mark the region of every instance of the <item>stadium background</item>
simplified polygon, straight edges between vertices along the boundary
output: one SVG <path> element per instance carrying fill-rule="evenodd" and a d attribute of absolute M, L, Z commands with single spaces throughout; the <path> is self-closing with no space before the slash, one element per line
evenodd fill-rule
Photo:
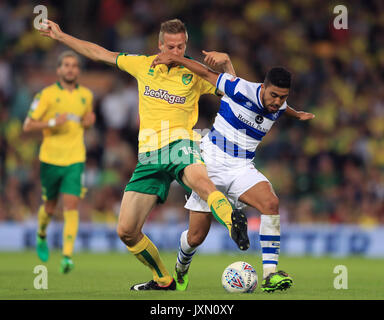
<path fill-rule="evenodd" d="M 348 239 L 355 239 L 348 226 L 369 236 L 371 244 L 383 239 L 384 207 L 384 5 L 382 1 L 352 1 L 345 4 L 348 10 L 348 30 L 337 30 L 333 28 L 334 6 L 341 3 L 330 1 L 253 1 L 219 0 L 175 1 L 125 0 L 4 1 L 0 2 L 0 161 L 0 250 L 8 250 L 12 244 L 8 236 L 19 239 L 21 248 L 33 247 L 35 222 L 41 194 L 39 179 L 38 147 L 41 139 L 39 134 L 23 134 L 22 125 L 35 93 L 56 80 L 55 71 L 57 55 L 67 48 L 49 39 L 41 37 L 33 27 L 33 7 L 38 4 L 47 5 L 49 18 L 59 24 L 63 31 L 80 38 L 94 42 L 111 50 L 133 53 L 156 54 L 160 22 L 176 17 L 185 22 L 189 32 L 187 54 L 202 61 L 201 49 L 229 52 L 238 76 L 257 82 L 263 80 L 266 71 L 270 66 L 283 65 L 292 70 L 294 83 L 288 102 L 297 109 L 315 113 L 316 119 L 305 123 L 282 117 L 259 146 L 255 162 L 259 170 L 270 179 L 280 199 L 282 230 L 301 230 L 305 244 L 304 252 L 309 252 L 308 231 L 323 226 L 339 235 L 346 229 Z M 85 181 L 88 192 L 80 208 L 82 226 L 79 237 L 86 248 L 87 230 L 101 230 L 112 244 L 109 249 L 121 243 L 114 230 L 123 190 L 136 165 L 138 123 L 136 81 L 117 69 L 83 59 L 83 70 L 80 82 L 91 89 L 95 96 L 96 126 L 86 132 L 87 158 Z M 178 231 L 185 229 L 188 217 L 184 207 L 184 190 L 174 183 L 168 201 L 154 210 L 148 218 L 154 228 L 152 234 L 155 244 L 171 226 L 178 226 Z M 216 97 L 203 96 L 200 102 L 200 118 L 196 128 L 209 128 L 220 103 Z M 249 208 L 250 230 L 257 232 L 259 220 L 258 212 Z M 160 249 L 177 247 L 177 236 L 170 244 L 159 244 Z M 57 230 L 54 242 L 59 247 L 61 233 Z M 59 209 L 56 218 L 59 230 L 62 217 Z M 358 247 L 363 248 L 368 243 L 364 240 Z"/>

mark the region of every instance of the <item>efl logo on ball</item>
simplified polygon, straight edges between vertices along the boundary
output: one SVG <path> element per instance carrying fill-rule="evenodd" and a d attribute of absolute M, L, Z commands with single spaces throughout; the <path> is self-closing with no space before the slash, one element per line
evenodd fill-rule
<path fill-rule="evenodd" d="M 255 270 L 249 263 L 241 261 L 237 261 L 226 267 L 222 275 L 222 284 L 225 290 L 231 293 L 250 293 L 254 291 L 258 283 L 258 279 L 257 274 Z"/>

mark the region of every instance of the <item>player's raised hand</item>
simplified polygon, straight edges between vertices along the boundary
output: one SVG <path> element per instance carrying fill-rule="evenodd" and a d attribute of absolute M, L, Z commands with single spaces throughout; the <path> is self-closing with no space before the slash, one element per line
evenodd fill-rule
<path fill-rule="evenodd" d="M 165 53 L 159 53 L 155 59 L 153 61 L 151 65 L 151 68 L 153 68 L 157 66 L 158 65 L 163 64 L 167 65 L 174 64 L 177 58 L 177 56 L 171 53 L 167 52 Z"/>
<path fill-rule="evenodd" d="M 60 40 L 63 34 L 64 34 L 61 30 L 58 24 L 57 24 L 52 21 L 48 20 L 44 20 L 41 24 L 42 28 L 39 30 L 40 34 L 44 36 L 49 37 L 55 40 Z"/>
<path fill-rule="evenodd" d="M 316 117 L 315 116 L 314 114 L 301 111 L 298 112 L 299 120 L 302 121 L 310 120 Z"/>
<path fill-rule="evenodd" d="M 205 64 L 213 68 L 221 67 L 229 61 L 229 57 L 228 54 L 215 51 L 210 51 L 210 52 L 203 50 L 202 49 L 202 53 L 205 55 L 204 62 Z"/>

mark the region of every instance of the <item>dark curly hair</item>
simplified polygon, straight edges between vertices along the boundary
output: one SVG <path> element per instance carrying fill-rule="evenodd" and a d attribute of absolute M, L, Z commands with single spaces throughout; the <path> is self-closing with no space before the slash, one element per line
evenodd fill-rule
<path fill-rule="evenodd" d="M 270 84 L 280 88 L 290 88 L 291 84 L 291 74 L 289 71 L 282 67 L 274 67 L 270 69 L 266 75 L 264 82 L 265 86 L 267 86 Z"/>

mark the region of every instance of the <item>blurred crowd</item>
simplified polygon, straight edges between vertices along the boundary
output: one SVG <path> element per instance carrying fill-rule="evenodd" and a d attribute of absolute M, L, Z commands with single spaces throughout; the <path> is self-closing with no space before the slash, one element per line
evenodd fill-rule
<path fill-rule="evenodd" d="M 295 108 L 314 113 L 317 117 L 309 122 L 301 122 L 286 116 L 281 118 L 259 146 L 254 160 L 257 168 L 271 181 L 280 200 L 280 213 L 285 223 L 347 223 L 371 226 L 384 223 L 384 4 L 381 0 L 347 2 L 348 30 L 338 30 L 333 27 L 335 1 L 316 1 L 293 0 L 289 1 L 201 0 L 190 1 L 118 0 L 46 1 L 0 0 L 0 221 L 22 221 L 35 218 L 41 199 L 38 153 L 41 134 L 23 134 L 22 125 L 35 93 L 56 80 L 55 71 L 57 55 L 66 48 L 60 44 L 40 35 L 33 27 L 33 6 L 39 4 L 47 5 L 49 18 L 57 22 L 66 33 L 97 43 L 110 50 L 133 53 L 156 54 L 160 22 L 177 17 L 185 22 L 189 32 L 188 55 L 202 61 L 201 49 L 229 52 L 238 76 L 261 83 L 266 72 L 271 66 L 282 65 L 292 71 L 294 84 L 287 102 Z M 129 180 L 137 162 L 138 100 L 135 80 L 117 69 L 83 59 L 81 82 L 94 92 L 95 98 L 96 125 L 85 133 L 88 157 L 84 180 L 88 191 L 80 209 L 81 221 L 116 223 L 124 186 Z M 158 222 L 176 223 L 188 221 L 187 211 L 183 208 L 185 197 L 183 189 L 174 182 L 167 202 L 153 210 L 149 219 Z M 202 96 L 200 103 L 200 118 L 196 128 L 209 128 L 218 109 L 219 101 L 218 97 Z M 248 209 L 250 221 L 257 224 L 258 214 L 256 210 Z"/>

